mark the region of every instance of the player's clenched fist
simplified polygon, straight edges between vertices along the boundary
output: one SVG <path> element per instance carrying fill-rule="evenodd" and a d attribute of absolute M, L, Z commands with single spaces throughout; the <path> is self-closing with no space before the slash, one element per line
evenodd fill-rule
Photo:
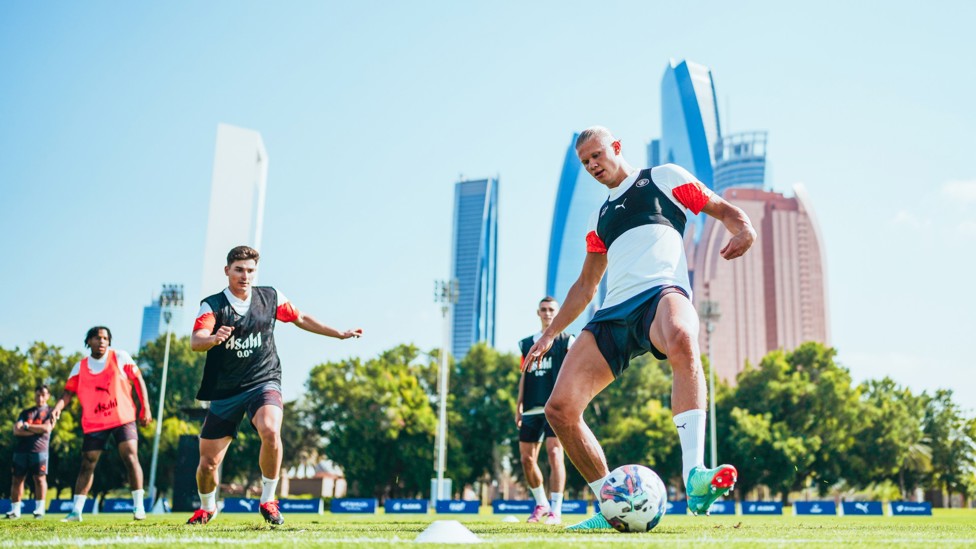
<path fill-rule="evenodd" d="M 221 326 L 214 335 L 214 346 L 220 345 L 224 343 L 230 336 L 233 330 L 233 326 Z"/>

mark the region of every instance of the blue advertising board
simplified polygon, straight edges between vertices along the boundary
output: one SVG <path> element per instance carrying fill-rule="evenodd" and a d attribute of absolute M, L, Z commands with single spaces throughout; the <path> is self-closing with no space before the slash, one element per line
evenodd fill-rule
<path fill-rule="evenodd" d="M 846 501 L 842 503 L 843 515 L 883 515 L 883 509 L 881 501 L 856 502 L 846 502 Z"/>
<path fill-rule="evenodd" d="M 408 513 L 417 514 L 424 514 L 428 513 L 429 505 L 429 501 L 425 499 L 387 499 L 384 503 L 384 509 L 387 514 L 404 514 Z"/>
<path fill-rule="evenodd" d="M 587 503 L 583 500 L 564 500 L 562 504 L 562 514 L 587 514 Z"/>
<path fill-rule="evenodd" d="M 53 499 L 49 505 L 48 512 L 53 513 L 69 513 L 73 508 L 73 501 L 70 499 Z M 83 507 L 83 512 L 89 514 L 97 513 L 97 509 L 94 498 L 87 498 Z"/>
<path fill-rule="evenodd" d="M 132 513 L 134 510 L 133 502 L 131 498 L 106 498 L 102 500 L 102 507 L 101 512 L 106 513 Z M 144 501 L 144 509 L 148 511 L 152 508 L 152 502 L 151 498 L 146 498 Z"/>
<path fill-rule="evenodd" d="M 742 514 L 747 515 L 783 515 L 783 506 L 782 502 L 754 501 L 743 501 L 741 505 Z"/>
<path fill-rule="evenodd" d="M 736 515 L 736 505 L 734 500 L 727 500 L 725 501 L 717 501 L 712 504 L 708 512 L 712 515 Z"/>
<path fill-rule="evenodd" d="M 229 497 L 223 499 L 223 506 L 220 511 L 223 513 L 255 513 L 259 512 L 260 499 L 250 498 Z"/>
<path fill-rule="evenodd" d="M 929 502 L 914 502 L 894 501 L 890 503 L 891 513 L 894 516 L 916 516 L 920 515 L 927 516 L 932 516 L 932 504 Z"/>
<path fill-rule="evenodd" d="M 534 510 L 535 504 L 535 500 L 493 500 L 492 505 L 494 514 L 530 514 Z"/>
<path fill-rule="evenodd" d="M 837 515 L 837 507 L 835 501 L 798 501 L 793 504 L 795 515 Z"/>
<path fill-rule="evenodd" d="M 680 500 L 678 501 L 668 501 L 667 504 L 666 515 L 686 515 L 688 510 L 687 500 Z"/>
<path fill-rule="evenodd" d="M 436 502 L 435 509 L 437 513 L 466 514 L 475 514 L 479 513 L 480 507 L 480 501 L 456 500 L 441 500 Z"/>
<path fill-rule="evenodd" d="M 37 503 L 32 499 L 22 499 L 21 514 L 23 515 L 32 514 Z M 12 510 L 11 499 L 0 499 L 0 514 L 6 514 Z"/>
<path fill-rule="evenodd" d="M 371 514 L 376 512 L 377 506 L 377 500 L 372 498 L 336 498 L 331 501 L 330 511 L 333 513 L 366 513 Z"/>
<path fill-rule="evenodd" d="M 297 513 L 306 513 L 321 514 L 323 510 L 322 500 L 318 498 L 310 499 L 283 498 L 279 500 L 279 508 L 282 512 Z"/>

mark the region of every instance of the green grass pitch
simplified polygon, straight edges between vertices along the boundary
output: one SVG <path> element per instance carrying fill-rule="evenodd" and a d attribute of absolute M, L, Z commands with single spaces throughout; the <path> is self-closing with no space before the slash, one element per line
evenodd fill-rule
<path fill-rule="evenodd" d="M 15 521 L 0 521 L 0 547 L 108 547 L 126 545 L 191 548 L 217 545 L 243 545 L 261 547 L 387 547 L 412 542 L 434 519 L 459 520 L 491 547 L 593 547 L 650 545 L 667 546 L 681 545 L 694 547 L 817 546 L 855 545 L 860 546 L 948 547 L 976 546 L 976 510 L 936 510 L 933 517 L 871 517 L 717 516 L 713 517 L 667 516 L 654 531 L 643 534 L 619 534 L 615 532 L 570 533 L 559 527 L 502 522 L 499 515 L 330 515 L 286 515 L 286 524 L 273 529 L 263 523 L 259 515 L 221 514 L 210 525 L 193 527 L 182 524 L 190 514 L 151 515 L 145 522 L 134 522 L 129 515 L 88 515 L 82 523 L 61 524 L 59 514 L 36 520 L 28 516 Z M 567 519 L 575 523 L 576 515 Z"/>

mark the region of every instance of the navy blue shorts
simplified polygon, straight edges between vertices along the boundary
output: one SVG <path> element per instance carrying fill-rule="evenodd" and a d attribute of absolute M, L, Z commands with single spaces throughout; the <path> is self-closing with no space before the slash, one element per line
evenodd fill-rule
<path fill-rule="evenodd" d="M 557 437 L 549 424 L 544 413 L 534 413 L 536 414 L 523 415 L 521 421 L 521 425 L 519 429 L 519 441 L 529 443 L 538 443 L 542 441 L 544 436 L 546 438 Z"/>
<path fill-rule="evenodd" d="M 268 405 L 283 408 L 281 388 L 279 383 L 271 381 L 252 388 L 240 394 L 224 399 L 211 401 L 209 409 L 201 429 L 200 439 L 220 439 L 228 437 L 236 438 L 239 426 L 246 411 L 253 427 L 254 416 L 261 407 Z"/>
<path fill-rule="evenodd" d="M 90 433 L 85 434 L 82 443 L 82 452 L 99 451 L 104 451 L 110 436 L 114 437 L 115 443 L 117 445 L 125 441 L 138 439 L 138 431 L 135 422 L 130 422 L 120 426 Z"/>
<path fill-rule="evenodd" d="M 606 360 L 615 378 L 620 376 L 629 365 L 631 359 L 649 352 L 662 361 L 668 357 L 653 346 L 650 340 L 649 331 L 661 299 L 666 295 L 676 293 L 689 297 L 685 290 L 676 285 L 665 285 L 649 289 L 615 306 L 598 311 L 591 320 L 583 329 L 593 334 L 600 352 Z"/>
<path fill-rule="evenodd" d="M 13 475 L 18 477 L 33 476 L 44 476 L 47 474 L 48 456 L 48 452 L 14 452 L 12 458 L 12 471 Z"/>

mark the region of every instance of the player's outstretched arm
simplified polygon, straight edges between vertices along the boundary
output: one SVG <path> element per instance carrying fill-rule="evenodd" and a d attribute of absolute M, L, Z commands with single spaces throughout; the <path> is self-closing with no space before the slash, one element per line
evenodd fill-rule
<path fill-rule="evenodd" d="M 585 309 L 595 295 L 607 267 L 607 257 L 604 253 L 588 252 L 586 256 L 580 276 L 570 289 L 561 307 L 549 326 L 542 334 L 526 355 L 521 365 L 521 371 L 531 370 L 530 365 L 539 363 L 552 345 L 554 338 L 573 322 Z"/>
<path fill-rule="evenodd" d="M 757 234 L 745 212 L 717 195 L 712 195 L 702 211 L 721 222 L 733 236 L 729 241 L 720 251 L 721 256 L 728 260 L 742 256 L 752 245 L 756 239 Z"/>
<path fill-rule="evenodd" d="M 350 330 L 340 331 L 324 324 L 310 315 L 304 313 L 300 313 L 298 318 L 294 322 L 295 325 L 304 330 L 317 334 L 339 339 L 358 338 L 363 336 L 363 330 L 360 328 Z"/>

